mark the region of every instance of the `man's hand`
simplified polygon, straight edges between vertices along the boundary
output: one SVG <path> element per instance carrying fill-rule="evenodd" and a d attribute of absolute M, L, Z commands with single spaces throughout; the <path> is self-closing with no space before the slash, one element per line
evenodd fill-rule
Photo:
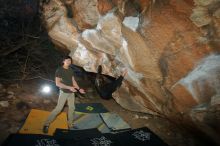
<path fill-rule="evenodd" d="M 74 87 L 70 87 L 69 90 L 73 92 L 77 92 L 77 91 Z"/>
<path fill-rule="evenodd" d="M 79 92 L 82 94 L 85 94 L 86 93 L 84 89 L 80 88 Z"/>

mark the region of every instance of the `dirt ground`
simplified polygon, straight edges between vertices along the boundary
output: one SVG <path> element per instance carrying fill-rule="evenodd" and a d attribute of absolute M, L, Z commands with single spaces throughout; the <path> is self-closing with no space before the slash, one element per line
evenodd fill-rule
<path fill-rule="evenodd" d="M 2 143 L 7 136 L 11 133 L 16 133 L 20 129 L 26 118 L 31 109 L 38 109 L 50 111 L 56 106 L 58 95 L 58 90 L 55 86 L 53 82 L 37 81 L 30 81 L 22 83 L 22 86 L 17 84 L 13 84 L 6 87 L 8 91 L 14 92 L 14 97 L 6 100 L 10 103 L 8 107 L 0 107 L 0 143 Z M 189 133 L 185 133 L 184 130 L 176 126 L 171 122 L 165 119 L 151 115 L 147 114 L 134 112 L 126 110 L 116 103 L 114 99 L 106 100 L 101 99 L 96 92 L 90 83 L 90 82 L 84 82 L 83 88 L 87 91 L 87 97 L 76 97 L 76 103 L 101 103 L 111 112 L 116 113 L 122 117 L 131 127 L 132 129 L 142 127 L 147 127 L 155 133 L 168 144 L 171 146 L 186 146 L 203 145 L 191 135 Z M 40 91 L 42 85 L 47 84 L 52 85 L 53 90 L 51 95 L 43 95 Z M 67 111 L 67 107 L 65 107 L 63 111 Z M 1 101 L 2 99 L 7 97 L 0 97 Z"/>

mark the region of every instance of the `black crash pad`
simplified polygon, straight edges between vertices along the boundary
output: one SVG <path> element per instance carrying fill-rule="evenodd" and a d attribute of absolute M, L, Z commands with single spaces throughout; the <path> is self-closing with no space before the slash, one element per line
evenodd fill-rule
<path fill-rule="evenodd" d="M 79 134 L 79 135 L 72 139 L 62 138 L 62 136 L 58 138 L 57 136 L 38 135 L 28 134 L 14 134 L 10 135 L 8 139 L 5 142 L 3 146 L 169 146 L 164 142 L 156 135 L 151 131 L 148 128 L 144 127 L 145 128 L 141 128 L 118 133 L 114 134 L 109 133 L 105 134 L 101 134 L 97 132 L 98 131 L 94 129 L 89 131 L 71 131 L 67 130 L 63 131 L 67 137 L 74 133 L 75 136 L 75 134 Z M 61 132 L 59 129 L 58 132 Z M 70 135 L 67 134 L 69 133 Z"/>
<path fill-rule="evenodd" d="M 70 139 L 75 140 L 80 140 L 88 138 L 96 137 L 97 136 L 101 136 L 102 134 L 98 129 L 94 128 L 93 129 L 77 130 L 72 130 L 60 129 L 56 129 L 56 131 L 54 133 L 54 137 L 57 139 L 65 139 L 72 140 Z"/>

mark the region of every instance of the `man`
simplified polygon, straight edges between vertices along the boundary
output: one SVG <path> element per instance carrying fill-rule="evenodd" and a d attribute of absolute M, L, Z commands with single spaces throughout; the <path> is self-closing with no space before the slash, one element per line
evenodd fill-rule
<path fill-rule="evenodd" d="M 105 100 L 112 98 L 112 93 L 116 91 L 121 85 L 125 75 L 127 74 L 127 70 L 124 70 L 124 71 L 118 78 L 111 82 L 107 82 L 104 77 L 105 76 L 101 74 L 102 70 L 102 66 L 100 65 L 99 64 L 98 69 L 95 81 L 95 86 L 97 91 L 101 97 L 103 99 L 107 99 Z"/>
<path fill-rule="evenodd" d="M 69 56 L 67 56 L 63 58 L 62 67 L 59 67 L 56 71 L 55 75 L 55 79 L 56 87 L 57 85 L 60 89 L 60 94 L 58 100 L 57 106 L 55 108 L 50 114 L 46 121 L 45 122 L 43 127 L 43 131 L 44 133 L 48 133 L 49 125 L 54 121 L 56 117 L 62 110 L 67 100 L 68 106 L 68 124 L 69 128 L 72 128 L 74 126 L 73 123 L 73 116 L 75 108 L 74 101 L 75 103 L 75 95 L 74 93 L 78 91 L 79 92 L 83 94 L 85 94 L 85 91 L 79 87 L 73 76 L 73 71 L 70 67 L 70 66 L 72 63 L 72 58 Z"/>

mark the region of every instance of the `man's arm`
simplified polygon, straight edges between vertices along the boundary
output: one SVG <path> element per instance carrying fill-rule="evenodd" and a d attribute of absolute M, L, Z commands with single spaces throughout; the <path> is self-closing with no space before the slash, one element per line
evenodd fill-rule
<path fill-rule="evenodd" d="M 61 78 L 57 77 L 55 79 L 56 86 L 62 89 L 68 89 L 73 92 L 77 91 L 74 89 L 74 87 L 70 86 L 68 86 L 64 84 L 61 82 Z"/>
<path fill-rule="evenodd" d="M 72 79 L 73 87 L 78 90 L 79 90 L 80 93 L 85 93 L 84 89 L 80 88 L 74 78 L 73 76 Z"/>
<path fill-rule="evenodd" d="M 73 87 L 79 90 L 80 89 L 77 83 L 74 78 L 73 76 L 72 79 Z"/>

